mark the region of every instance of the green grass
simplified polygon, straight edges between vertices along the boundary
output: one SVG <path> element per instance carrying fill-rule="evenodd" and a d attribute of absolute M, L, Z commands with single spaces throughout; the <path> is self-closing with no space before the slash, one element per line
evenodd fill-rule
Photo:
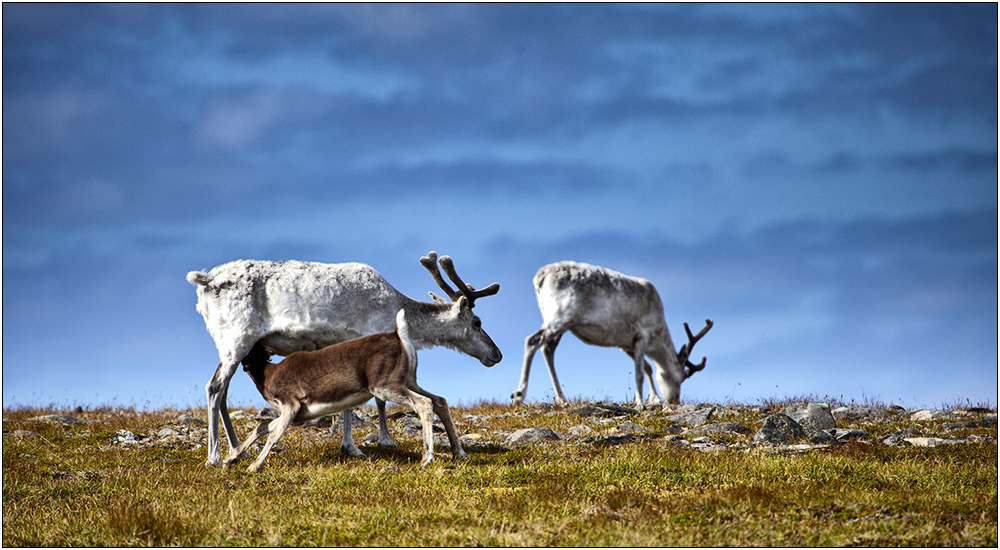
<path fill-rule="evenodd" d="M 548 427 L 564 435 L 571 426 L 587 423 L 601 434 L 608 429 L 595 419 L 580 419 L 561 408 L 504 406 L 482 403 L 452 410 L 459 433 L 480 433 L 488 444 L 458 463 L 440 448 L 431 467 L 419 468 L 420 442 L 392 430 L 400 447 L 386 451 L 363 445 L 368 461 L 340 457 L 338 441 L 319 428 L 292 428 L 256 475 L 239 468 L 206 469 L 206 449 L 182 445 L 136 449 L 115 444 L 117 429 L 150 435 L 184 411 L 163 411 L 118 415 L 98 408 L 75 416 L 105 420 L 100 424 L 66 426 L 29 422 L 25 419 L 54 411 L 25 409 L 4 411 L 4 430 L 29 429 L 43 437 L 3 439 L 3 546 L 570 546 L 997 546 L 997 427 L 961 432 L 961 438 L 977 433 L 983 441 L 929 448 L 885 447 L 874 439 L 909 426 L 933 433 L 934 424 L 916 424 L 902 418 L 863 426 L 873 438 L 803 453 L 777 453 L 745 446 L 752 435 L 717 438 L 735 446 L 708 454 L 669 443 L 656 433 L 670 424 L 661 411 L 631 419 L 654 430 L 653 436 L 614 447 L 597 447 L 581 439 L 509 449 L 499 446 L 504 434 L 525 427 Z M 732 406 L 720 412 L 719 421 L 738 421 L 756 431 L 764 416 Z M 463 421 L 467 414 L 492 416 L 488 425 Z M 254 422 L 237 422 L 238 433 L 246 435 Z M 497 417 L 504 413 L 530 411 L 529 417 Z"/>

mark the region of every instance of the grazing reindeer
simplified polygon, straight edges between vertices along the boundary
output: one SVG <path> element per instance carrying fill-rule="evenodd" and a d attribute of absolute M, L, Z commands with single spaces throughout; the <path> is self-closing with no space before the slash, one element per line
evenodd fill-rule
<path fill-rule="evenodd" d="M 372 267 L 357 263 L 334 264 L 240 260 L 221 265 L 208 272 L 194 271 L 187 274 L 187 280 L 196 285 L 198 297 L 197 310 L 202 315 L 219 351 L 220 362 L 206 388 L 208 403 L 208 467 L 221 464 L 217 421 L 221 417 L 231 448 L 239 446 L 226 405 L 228 385 L 240 362 L 258 342 L 275 354 L 286 356 L 297 351 L 310 351 L 363 336 L 394 330 L 396 311 L 405 310 L 412 340 L 418 349 L 436 346 L 445 346 L 477 358 L 488 368 L 501 361 L 502 355 L 472 311 L 477 299 L 499 292 L 498 282 L 477 291 L 459 278 L 450 257 L 442 255 L 439 264 L 459 289 L 454 291 L 444 280 L 438 268 L 437 254 L 433 251 L 419 260 L 451 301 L 430 293 L 433 303 L 416 301 L 397 291 Z M 364 456 L 353 442 L 350 425 L 351 411 L 345 410 L 341 451 L 354 456 Z M 376 395 L 380 428 L 379 445 L 393 445 L 385 420 L 385 401 Z"/>
<path fill-rule="evenodd" d="M 706 325 L 696 336 L 684 322 L 689 342 L 676 353 L 664 318 L 663 307 L 657 291 L 649 281 L 625 275 L 602 267 L 574 262 L 561 262 L 544 266 L 535 275 L 533 281 L 543 320 L 541 329 L 526 338 L 523 367 L 519 387 L 511 396 L 513 406 L 524 402 L 532 359 L 537 350 L 541 347 L 556 394 L 556 401 L 562 403 L 567 401 L 560 387 L 554 367 L 554 352 L 563 334 L 569 330 L 586 344 L 620 348 L 635 361 L 637 406 L 643 407 L 642 391 L 644 374 L 649 380 L 651 392 L 649 396 L 650 403 L 661 402 L 646 355 L 657 365 L 657 378 L 667 403 L 679 403 L 681 382 L 705 367 L 705 357 L 698 366 L 690 362 L 689 358 L 694 345 L 714 324 L 706 318 Z"/>
<path fill-rule="evenodd" d="M 249 466 L 248 471 L 259 471 L 273 446 L 290 426 L 297 426 L 324 415 L 344 411 L 361 405 L 373 397 L 407 406 L 418 413 L 423 427 L 423 449 L 421 465 L 425 466 L 433 460 L 433 414 L 437 414 L 444 424 L 455 460 L 466 456 L 459 442 L 446 400 L 421 389 L 416 382 L 417 358 L 414 344 L 410 337 L 404 309 L 400 309 L 396 317 L 396 331 L 371 335 L 332 345 L 318 350 L 292 353 L 278 364 L 269 363 L 269 355 L 258 341 L 242 363 L 263 397 L 280 412 L 279 417 L 261 422 L 250 437 L 231 451 L 224 461 L 227 465 L 236 462 L 256 440 L 268 434 L 267 440 L 257 459 Z"/>

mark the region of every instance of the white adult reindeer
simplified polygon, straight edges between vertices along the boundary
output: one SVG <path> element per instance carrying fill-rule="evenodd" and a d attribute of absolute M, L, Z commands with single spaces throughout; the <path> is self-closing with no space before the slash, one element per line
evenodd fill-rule
<path fill-rule="evenodd" d="M 543 266 L 532 279 L 543 320 L 541 329 L 526 338 L 523 367 L 519 386 L 512 396 L 512 404 L 518 405 L 524 402 L 532 359 L 537 350 L 541 347 L 556 394 L 556 402 L 566 402 L 554 368 L 554 352 L 563 334 L 569 330 L 586 344 L 620 348 L 635 361 L 637 407 L 643 407 L 642 389 L 644 376 L 649 379 L 650 388 L 649 403 L 661 402 L 646 355 L 657 365 L 657 379 L 668 403 L 679 403 L 681 382 L 705 367 L 705 357 L 697 366 L 688 360 L 695 344 L 714 324 L 706 318 L 706 325 L 696 336 L 684 322 L 689 341 L 676 353 L 664 318 L 662 302 L 654 286 L 647 280 L 630 276 L 605 268 L 577 262 L 560 262 Z"/>
<path fill-rule="evenodd" d="M 226 405 L 228 386 L 241 361 L 258 341 L 270 352 L 283 356 L 299 351 L 310 351 L 363 336 L 395 330 L 397 311 L 404 310 L 413 344 L 419 349 L 436 346 L 448 347 L 475 357 L 489 368 L 502 360 L 501 352 L 481 326 L 481 320 L 471 312 L 477 299 L 499 292 L 498 282 L 477 291 L 458 277 L 450 256 L 440 257 L 440 266 L 459 289 L 454 290 L 444 281 L 437 266 L 437 255 L 434 251 L 419 259 L 451 301 L 430 293 L 433 303 L 416 301 L 397 291 L 372 267 L 358 263 L 335 264 L 241 260 L 217 266 L 208 272 L 194 271 L 188 273 L 187 280 L 196 285 L 198 298 L 197 311 L 202 315 L 219 351 L 220 362 L 206 388 L 208 400 L 208 467 L 221 464 L 217 422 L 220 416 L 232 449 L 239 445 Z M 351 410 L 345 410 L 341 451 L 356 456 L 363 456 L 351 437 L 350 424 Z M 393 445 L 385 420 L 385 402 L 376 398 L 380 423 L 379 445 Z"/>

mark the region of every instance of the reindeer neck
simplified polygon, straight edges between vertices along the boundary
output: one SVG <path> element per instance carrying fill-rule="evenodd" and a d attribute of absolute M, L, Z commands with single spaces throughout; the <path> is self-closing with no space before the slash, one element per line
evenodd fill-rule
<path fill-rule="evenodd" d="M 450 303 L 423 302 L 407 298 L 402 306 L 405 311 L 411 339 L 417 349 L 424 349 L 436 346 L 454 347 L 453 343 L 455 330 L 449 328 L 448 321 L 452 307 Z"/>

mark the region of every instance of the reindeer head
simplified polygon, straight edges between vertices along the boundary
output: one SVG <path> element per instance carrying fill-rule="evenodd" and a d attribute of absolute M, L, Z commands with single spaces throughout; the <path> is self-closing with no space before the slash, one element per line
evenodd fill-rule
<path fill-rule="evenodd" d="M 428 270 L 435 281 L 448 297 L 449 301 L 429 291 L 435 304 L 450 305 L 454 323 L 458 328 L 459 337 L 450 343 L 454 348 L 480 360 L 484 366 L 491 367 L 502 360 L 502 353 L 482 327 L 481 320 L 472 311 L 478 298 L 497 294 L 500 287 L 499 283 L 494 283 L 482 289 L 477 290 L 463 282 L 457 274 L 452 259 L 448 256 L 442 256 L 439 261 L 436 252 L 432 251 L 420 259 L 420 263 Z M 459 290 L 452 289 L 442 276 L 438 267 L 438 263 Z"/>
<path fill-rule="evenodd" d="M 669 386 L 660 388 L 664 391 L 664 400 L 668 403 L 679 403 L 680 389 L 680 383 L 689 378 L 695 373 L 705 369 L 707 358 L 703 357 L 701 362 L 697 364 L 692 363 L 689 359 L 694 346 L 713 326 L 714 322 L 710 319 L 706 319 L 706 326 L 699 331 L 697 335 L 693 335 L 687 322 L 683 323 L 688 339 L 688 343 L 684 344 L 677 353 L 678 365 L 683 369 L 683 378 L 679 380 L 666 380 Z"/>

